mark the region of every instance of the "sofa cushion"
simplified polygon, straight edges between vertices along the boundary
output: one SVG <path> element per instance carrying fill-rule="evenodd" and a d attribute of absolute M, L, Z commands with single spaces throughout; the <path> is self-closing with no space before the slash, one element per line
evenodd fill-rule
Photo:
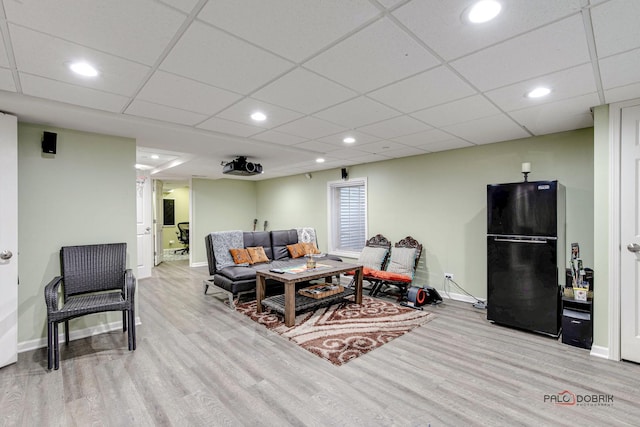
<path fill-rule="evenodd" d="M 226 277 L 233 281 L 245 280 L 254 279 L 255 281 L 256 271 L 252 268 L 244 266 L 234 266 L 236 265 L 222 268 L 217 273 Z"/>
<path fill-rule="evenodd" d="M 309 242 L 301 242 L 303 243 L 299 243 L 304 247 L 304 254 L 319 254 L 321 253 L 319 249 L 317 247 L 315 243 Z"/>
<path fill-rule="evenodd" d="M 248 247 L 247 250 L 254 264 L 259 263 L 263 263 L 268 262 L 270 261 L 268 257 L 267 257 L 263 247 L 261 246 L 257 246 L 259 247 Z"/>
<path fill-rule="evenodd" d="M 298 258 L 302 257 L 306 255 L 305 250 L 305 246 L 300 243 L 295 243 L 297 244 L 287 245 L 287 248 L 291 258 Z"/>
<path fill-rule="evenodd" d="M 245 248 L 250 247 L 255 247 L 262 246 L 264 249 L 266 255 L 269 259 L 273 259 L 271 237 L 271 232 L 267 231 L 256 231 L 252 232 L 243 232 L 244 246 Z"/>
<path fill-rule="evenodd" d="M 211 232 L 213 249 L 216 265 L 216 271 L 226 266 L 235 265 L 234 261 L 228 249 L 236 248 L 240 248 L 244 246 L 243 239 L 243 232 L 238 230 L 232 230 L 234 231 Z"/>
<path fill-rule="evenodd" d="M 272 245 L 273 251 L 273 259 L 278 260 L 286 258 L 289 258 L 289 253 L 287 247 L 287 245 L 298 243 L 298 235 L 295 229 L 289 230 L 275 230 L 271 232 Z"/>
<path fill-rule="evenodd" d="M 251 258 L 247 249 L 243 248 L 233 248 L 229 250 L 236 265 L 241 264 L 248 265 L 253 263 Z"/>
<path fill-rule="evenodd" d="M 398 282 L 409 283 L 413 280 L 411 277 L 404 274 L 396 273 L 394 272 L 375 270 L 369 272 L 369 276 L 373 277 L 380 280 Z"/>

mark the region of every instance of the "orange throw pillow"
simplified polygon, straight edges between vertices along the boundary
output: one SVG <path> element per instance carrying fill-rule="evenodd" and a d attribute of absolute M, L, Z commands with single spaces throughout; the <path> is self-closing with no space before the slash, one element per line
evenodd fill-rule
<path fill-rule="evenodd" d="M 260 247 L 248 247 L 247 250 L 248 251 L 252 261 L 254 263 L 269 262 L 269 260 L 262 246 L 258 246 Z"/>
<path fill-rule="evenodd" d="M 304 246 L 300 243 L 299 243 L 291 245 L 287 245 L 287 248 L 292 259 L 293 258 L 298 258 L 303 256 L 306 255 Z"/>
<path fill-rule="evenodd" d="M 373 270 L 370 275 L 378 279 L 390 281 L 409 283 L 412 281 L 411 277 L 402 274 L 385 271 Z"/>
<path fill-rule="evenodd" d="M 317 247 L 315 243 L 309 242 L 301 242 L 303 243 L 298 243 L 303 246 L 305 255 L 310 254 L 319 254 L 321 253 L 319 249 Z"/>
<path fill-rule="evenodd" d="M 251 258 L 247 249 L 242 248 L 240 249 L 229 249 L 229 251 L 232 257 L 235 264 L 253 264 L 253 262 Z"/>

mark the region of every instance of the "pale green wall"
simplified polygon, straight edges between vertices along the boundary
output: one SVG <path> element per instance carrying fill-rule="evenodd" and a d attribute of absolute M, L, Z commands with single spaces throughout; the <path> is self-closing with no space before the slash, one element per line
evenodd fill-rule
<path fill-rule="evenodd" d="M 190 253 L 194 264 L 206 263 L 207 259 L 204 241 L 205 236 L 214 231 L 237 230 L 251 231 L 253 227 L 253 220 L 256 216 L 256 185 L 254 181 L 224 179 L 216 180 L 192 179 L 191 187 L 192 191 L 192 222 L 190 230 L 191 240 Z M 261 223 L 257 229 L 261 229 Z"/>
<path fill-rule="evenodd" d="M 189 222 L 189 195 L 190 189 L 187 187 L 175 188 L 171 193 L 163 194 L 163 199 L 175 199 L 175 224 L 182 222 Z M 178 241 L 178 236 L 177 234 L 178 230 L 177 226 L 163 226 L 163 249 L 179 249 L 184 246 Z M 175 242 L 172 244 L 169 242 L 171 241 Z"/>
<path fill-rule="evenodd" d="M 128 244 L 127 263 L 129 267 L 137 265 L 136 232 L 135 162 L 136 158 L 135 140 L 21 123 L 18 127 L 19 229 L 19 298 L 18 321 L 19 342 L 32 341 L 46 337 L 46 310 L 43 291 L 46 284 L 55 276 L 60 275 L 59 252 L 61 246 L 99 243 L 124 242 Z M 71 330 L 77 330 L 123 319 L 120 313 L 103 313 L 79 318 L 71 322 Z M 43 130 L 57 133 L 57 152 L 55 156 L 42 154 L 41 139 Z"/>
<path fill-rule="evenodd" d="M 604 105 L 594 108 L 594 255 L 595 260 L 594 267 L 594 344 L 603 347 L 609 347 L 609 280 L 609 238 L 610 178 L 610 146 L 609 123 L 609 105 Z"/>
<path fill-rule="evenodd" d="M 425 245 L 418 272 L 418 283 L 442 288 L 444 271 L 453 273 L 456 281 L 476 297 L 486 297 L 486 185 L 493 183 L 517 182 L 522 180 L 521 163 L 526 161 L 532 164 L 531 180 L 558 180 L 567 187 L 567 255 L 571 242 L 579 242 L 585 266 L 593 266 L 593 128 L 581 130 L 386 161 L 349 167 L 350 178 L 366 177 L 368 181 L 368 232 L 370 236 L 381 233 L 394 242 L 410 235 Z M 340 179 L 340 169 L 313 173 L 310 180 L 301 175 L 257 182 L 258 206 L 257 216 L 261 221 L 268 219 L 271 229 L 311 226 L 317 229 L 321 248 L 327 248 L 327 182 Z M 452 287 L 451 292 L 462 293 Z"/>

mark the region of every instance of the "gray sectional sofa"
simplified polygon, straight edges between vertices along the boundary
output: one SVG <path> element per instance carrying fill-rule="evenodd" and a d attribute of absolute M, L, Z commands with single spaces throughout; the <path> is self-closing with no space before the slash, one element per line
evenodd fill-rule
<path fill-rule="evenodd" d="M 305 262 L 304 258 L 291 258 L 287 246 L 299 243 L 299 229 L 284 230 L 242 232 L 242 247 L 263 247 L 269 262 L 249 265 L 236 265 L 227 263 L 221 265 L 220 258 L 226 258 L 228 249 L 216 244 L 216 233 L 209 234 L 205 238 L 208 265 L 210 277 L 203 282 L 204 292 L 206 294 L 210 286 L 215 286 L 228 295 L 230 306 L 234 308 L 234 299 L 242 293 L 255 292 L 256 282 L 256 271 L 262 269 L 281 268 L 299 265 Z M 324 255 L 328 259 L 343 261 L 338 256 Z M 312 232 L 312 237 L 317 246 L 315 239 L 315 232 Z"/>

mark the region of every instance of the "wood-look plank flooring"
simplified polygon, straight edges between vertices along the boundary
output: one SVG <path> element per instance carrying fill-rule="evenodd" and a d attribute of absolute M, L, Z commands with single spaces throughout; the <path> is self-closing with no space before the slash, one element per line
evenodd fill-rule
<path fill-rule="evenodd" d="M 46 349 L 21 353 L 17 364 L 0 369 L 0 426 L 160 426 L 518 426 L 640 426 L 640 366 L 631 363 L 610 361 L 589 356 L 589 351 L 562 344 L 560 340 L 490 324 L 485 312 L 473 308 L 470 304 L 447 300 L 439 306 L 426 308 L 436 314 L 431 322 L 339 368 L 310 353 L 225 306 L 224 296 L 212 289 L 204 296 L 201 284 L 207 268 L 189 268 L 184 261 L 164 263 L 154 269 L 153 277 L 138 281 L 139 318 L 137 351 L 128 352 L 126 334 L 116 331 L 72 342 L 68 347 L 61 343 L 61 370 L 46 371 Z M 545 395 L 555 395 L 565 390 L 583 396 L 613 395 L 611 405 L 560 406 L 545 400 Z"/>

